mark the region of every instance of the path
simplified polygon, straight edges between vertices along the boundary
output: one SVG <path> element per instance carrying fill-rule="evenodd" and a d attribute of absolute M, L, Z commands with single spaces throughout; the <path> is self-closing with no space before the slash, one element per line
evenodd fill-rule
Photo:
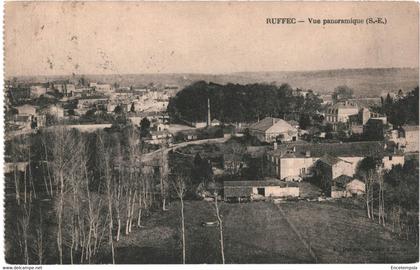
<path fill-rule="evenodd" d="M 283 217 L 302 243 L 306 248 L 309 254 L 310 254 L 314 261 L 314 263 L 318 263 L 318 259 L 316 255 L 312 249 L 309 243 L 303 239 L 303 238 L 292 222 L 290 221 L 283 210 L 279 204 L 276 205 Z"/>
<path fill-rule="evenodd" d="M 167 155 L 170 150 L 174 150 L 183 147 L 190 145 L 206 144 L 206 143 L 210 144 L 215 143 L 223 143 L 230 139 L 231 137 L 232 136 L 228 135 L 222 138 L 208 139 L 202 140 L 190 141 L 172 145 L 172 146 L 165 148 L 161 148 L 155 151 L 142 155 L 141 160 L 142 158 L 142 162 L 146 162 L 151 161 L 155 158 L 157 154 L 160 154 L 164 150 L 163 155 Z"/>

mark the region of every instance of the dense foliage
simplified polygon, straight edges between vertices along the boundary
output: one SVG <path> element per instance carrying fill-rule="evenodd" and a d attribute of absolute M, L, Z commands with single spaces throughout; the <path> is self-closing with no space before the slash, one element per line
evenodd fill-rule
<path fill-rule="evenodd" d="M 395 100 L 392 99 L 388 93 L 387 98 L 383 99 L 382 106 L 379 110 L 382 113 L 386 114 L 390 122 L 395 125 L 400 126 L 406 124 L 419 124 L 419 87 L 417 87 L 407 94 L 407 95 Z"/>
<path fill-rule="evenodd" d="M 321 100 L 313 94 L 308 94 L 307 97 L 293 95 L 293 89 L 287 84 L 282 84 L 280 87 L 273 84 L 249 84 L 245 85 L 233 84 L 222 85 L 218 84 L 199 81 L 185 88 L 169 101 L 168 111 L 172 119 L 180 119 L 192 122 L 201 121 L 205 121 L 207 117 L 207 99 L 210 99 L 212 119 L 217 119 L 223 122 L 252 122 L 268 116 L 277 117 L 283 117 L 294 114 L 299 115 L 300 113 L 313 114 L 320 108 Z"/>

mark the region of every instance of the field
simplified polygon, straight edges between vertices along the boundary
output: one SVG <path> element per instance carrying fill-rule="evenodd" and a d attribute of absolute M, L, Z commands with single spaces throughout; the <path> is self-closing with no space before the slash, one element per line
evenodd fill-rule
<path fill-rule="evenodd" d="M 226 263 L 391 263 L 406 263 L 418 261 L 418 248 L 408 241 L 399 239 L 394 235 L 377 224 L 365 218 L 363 210 L 354 208 L 337 202 L 314 202 L 298 201 L 275 205 L 269 202 L 262 202 L 235 204 L 222 203 L 221 207 L 224 223 Z M 178 203 L 172 203 L 167 211 L 154 212 L 144 223 L 144 228 L 136 230 L 126 239 L 116 244 L 117 263 L 181 263 L 181 247 L 179 226 L 180 222 Z M 216 220 L 212 203 L 201 201 L 187 201 L 185 210 L 186 218 L 186 263 L 221 263 L 220 250 L 217 227 L 203 227 L 200 222 Z"/>

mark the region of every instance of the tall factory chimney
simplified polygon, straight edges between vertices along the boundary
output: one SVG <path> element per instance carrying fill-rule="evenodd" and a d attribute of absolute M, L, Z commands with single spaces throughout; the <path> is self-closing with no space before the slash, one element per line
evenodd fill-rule
<path fill-rule="evenodd" d="M 210 127 L 211 125 L 211 120 L 210 105 L 210 101 L 208 97 L 207 104 L 207 127 Z"/>

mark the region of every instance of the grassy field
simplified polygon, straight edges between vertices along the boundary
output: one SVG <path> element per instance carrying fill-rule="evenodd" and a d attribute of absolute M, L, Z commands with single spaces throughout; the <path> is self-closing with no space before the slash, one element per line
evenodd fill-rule
<path fill-rule="evenodd" d="M 407 241 L 399 239 L 378 225 L 365 218 L 362 210 L 354 209 L 336 202 L 301 202 L 290 202 L 277 205 L 267 202 L 262 202 L 235 204 L 222 204 L 221 208 L 224 222 L 226 263 L 387 263 L 418 262 L 418 247 Z M 145 227 L 134 231 L 130 236 L 117 244 L 117 263 L 180 263 L 181 255 L 178 204 L 173 203 L 169 211 L 153 213 L 144 223 Z M 213 205 L 204 201 L 187 201 L 186 206 L 186 219 L 187 263 L 221 263 L 218 229 L 214 227 L 202 227 L 200 222 L 216 220 Z"/>

